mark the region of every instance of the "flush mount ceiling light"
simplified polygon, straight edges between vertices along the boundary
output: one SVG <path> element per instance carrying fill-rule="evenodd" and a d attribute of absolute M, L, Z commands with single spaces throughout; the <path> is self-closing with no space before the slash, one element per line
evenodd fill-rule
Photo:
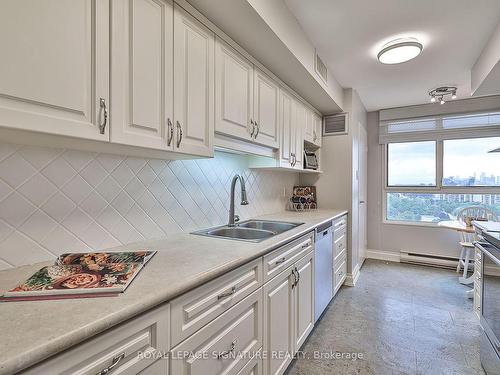
<path fill-rule="evenodd" d="M 435 103 L 438 102 L 441 104 L 445 104 L 445 98 L 450 95 L 452 100 L 457 98 L 457 87 L 453 86 L 442 86 L 430 91 L 429 94 L 431 103 Z"/>
<path fill-rule="evenodd" d="M 406 38 L 402 39 L 397 39 L 390 42 L 383 46 L 382 50 L 378 53 L 377 57 L 380 62 L 384 64 L 397 64 L 401 63 L 406 62 L 416 57 L 420 54 L 423 49 L 423 45 L 416 39 L 412 38 Z"/>

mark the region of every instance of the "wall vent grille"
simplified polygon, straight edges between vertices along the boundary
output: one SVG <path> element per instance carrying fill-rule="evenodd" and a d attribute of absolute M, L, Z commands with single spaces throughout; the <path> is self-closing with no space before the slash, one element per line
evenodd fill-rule
<path fill-rule="evenodd" d="M 339 113 L 341 114 L 328 115 L 323 117 L 323 136 L 340 135 L 344 135 L 348 133 L 347 124 L 347 113 Z"/>
<path fill-rule="evenodd" d="M 321 78 L 325 83 L 327 83 L 328 77 L 328 70 L 326 66 L 322 60 L 316 52 L 315 57 L 315 68 L 316 72 Z"/>

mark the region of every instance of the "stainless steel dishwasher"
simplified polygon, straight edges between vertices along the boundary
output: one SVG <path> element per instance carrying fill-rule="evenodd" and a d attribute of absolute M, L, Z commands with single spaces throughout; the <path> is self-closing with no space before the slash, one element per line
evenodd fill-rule
<path fill-rule="evenodd" d="M 315 231 L 315 321 L 317 321 L 333 297 L 333 235 L 332 222 L 330 221 L 317 227 Z"/>

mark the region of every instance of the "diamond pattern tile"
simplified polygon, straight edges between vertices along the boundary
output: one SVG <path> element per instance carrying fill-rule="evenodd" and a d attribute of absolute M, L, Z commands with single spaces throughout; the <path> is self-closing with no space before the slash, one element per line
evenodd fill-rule
<path fill-rule="evenodd" d="M 244 176 L 250 202 L 248 206 L 236 206 L 236 211 L 242 219 L 283 210 L 286 204 L 282 194 L 284 186 L 290 191 L 293 185 L 298 183 L 297 175 L 285 173 L 279 174 L 247 169 L 247 159 L 243 156 L 216 152 L 216 158 L 178 161 L 139 158 L 79 151 L 15 145 L 0 142 L 0 269 L 51 259 L 62 252 L 98 250 L 134 241 L 168 236 L 181 231 L 185 232 L 226 223 L 228 213 L 230 181 L 233 175 L 238 173 Z"/>

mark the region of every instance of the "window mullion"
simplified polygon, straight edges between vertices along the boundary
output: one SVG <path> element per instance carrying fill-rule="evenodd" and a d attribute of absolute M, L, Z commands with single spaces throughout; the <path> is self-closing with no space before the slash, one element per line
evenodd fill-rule
<path fill-rule="evenodd" d="M 442 189 L 443 177 L 443 142 L 442 140 L 438 140 L 436 146 L 436 187 L 439 191 L 440 190 Z"/>

